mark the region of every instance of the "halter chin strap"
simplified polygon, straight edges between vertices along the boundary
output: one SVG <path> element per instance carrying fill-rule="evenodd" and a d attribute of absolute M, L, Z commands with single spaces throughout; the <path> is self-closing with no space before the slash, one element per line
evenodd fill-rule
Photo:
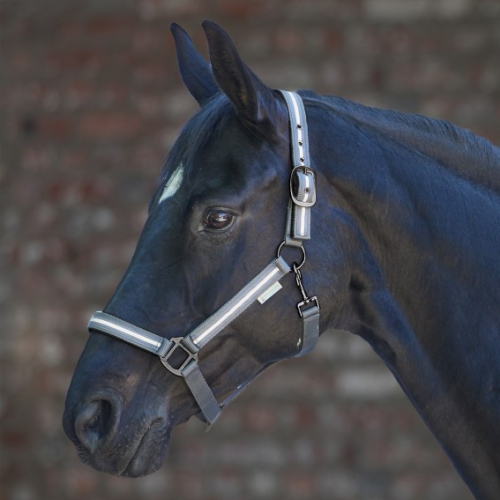
<path fill-rule="evenodd" d="M 219 416 L 223 407 L 235 398 L 249 383 L 243 384 L 220 405 L 199 369 L 197 352 L 256 301 L 263 304 L 281 289 L 280 280 L 290 272 L 294 272 L 297 284 L 303 300 L 296 305 L 303 324 L 302 337 L 299 341 L 300 350 L 296 356 L 307 354 L 314 347 L 319 336 L 319 303 L 317 297 L 308 297 L 303 287 L 301 269 L 305 262 L 305 251 L 302 245 L 304 240 L 310 239 L 311 224 L 310 210 L 316 200 L 316 181 L 314 172 L 310 167 L 308 139 L 306 115 L 302 100 L 298 94 L 280 90 L 288 108 L 290 123 L 293 165 L 290 183 L 290 192 L 291 198 L 288 210 L 286 234 L 284 240 L 278 248 L 277 257 L 251 281 L 240 290 L 236 295 L 185 337 L 167 339 L 104 312 L 95 312 L 88 323 L 88 330 L 105 333 L 158 356 L 163 365 L 173 374 L 183 377 L 201 410 L 207 423 L 211 426 Z M 291 268 L 281 256 L 281 251 L 285 245 L 302 249 L 303 259 L 300 264 L 293 264 Z"/>

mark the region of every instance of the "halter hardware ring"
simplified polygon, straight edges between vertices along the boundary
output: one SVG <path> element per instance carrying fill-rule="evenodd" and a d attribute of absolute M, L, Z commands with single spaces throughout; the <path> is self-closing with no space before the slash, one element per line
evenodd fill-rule
<path fill-rule="evenodd" d="M 300 264 L 294 263 L 293 266 L 295 269 L 300 270 L 304 265 L 306 261 L 306 255 L 305 248 L 302 246 L 292 245 L 288 245 L 286 240 L 285 240 L 280 243 L 280 244 L 277 251 L 277 258 L 281 258 L 281 253 L 284 246 L 288 246 L 292 248 L 300 248 L 302 252 L 302 260 Z"/>
<path fill-rule="evenodd" d="M 198 352 L 194 353 L 182 342 L 186 339 L 183 337 L 179 337 L 170 339 L 173 344 L 169 350 L 166 354 L 159 357 L 162 363 L 169 371 L 175 375 L 179 376 L 183 376 L 183 372 L 185 368 L 189 365 L 191 361 L 198 362 Z M 177 349 L 181 349 L 187 356 L 185 360 L 181 364 L 178 368 L 171 365 L 169 361 L 172 356 Z"/>

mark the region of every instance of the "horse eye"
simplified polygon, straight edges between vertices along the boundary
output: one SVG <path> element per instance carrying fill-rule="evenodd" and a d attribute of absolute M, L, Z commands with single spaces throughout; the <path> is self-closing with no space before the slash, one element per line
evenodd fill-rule
<path fill-rule="evenodd" d="M 220 210 L 209 211 L 205 216 L 204 223 L 204 227 L 207 229 L 216 230 L 220 230 L 228 228 L 231 224 L 234 218 L 231 213 Z"/>

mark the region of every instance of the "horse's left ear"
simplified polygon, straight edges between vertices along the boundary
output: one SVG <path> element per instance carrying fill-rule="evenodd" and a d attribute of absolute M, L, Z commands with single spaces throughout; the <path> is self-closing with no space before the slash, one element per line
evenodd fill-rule
<path fill-rule="evenodd" d="M 191 39 L 185 30 L 176 23 L 171 23 L 170 28 L 174 38 L 179 68 L 183 80 L 186 86 L 189 91 L 201 106 L 220 91 L 214 79 L 209 65 L 195 48 Z"/>
<path fill-rule="evenodd" d="M 273 125 L 278 118 L 281 101 L 275 92 L 264 84 L 248 67 L 241 58 L 230 36 L 216 23 L 209 21 L 203 21 L 203 27 L 207 37 L 213 73 L 218 84 L 223 91 L 232 102 L 236 111 L 237 115 L 244 124 L 253 128 L 266 129 L 268 125 Z"/>

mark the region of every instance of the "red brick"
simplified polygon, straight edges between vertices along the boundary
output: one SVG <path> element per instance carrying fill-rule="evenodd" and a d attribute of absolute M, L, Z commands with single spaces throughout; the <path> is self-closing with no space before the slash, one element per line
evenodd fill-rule
<path fill-rule="evenodd" d="M 64 107 L 69 110 L 74 110 L 82 107 L 91 105 L 96 90 L 94 86 L 91 82 L 78 80 L 73 80 L 66 85 L 62 90 L 62 99 Z"/>
<path fill-rule="evenodd" d="M 28 73 L 32 69 L 34 62 L 34 57 L 30 52 L 26 50 L 18 49 L 10 55 L 9 61 L 10 70 L 15 72 L 19 74 Z"/>
<path fill-rule="evenodd" d="M 152 19 L 165 16 L 182 16 L 195 15 L 204 11 L 204 5 L 202 0 L 138 0 L 138 10 L 145 19 Z"/>
<path fill-rule="evenodd" d="M 254 429 L 262 431 L 271 430 L 275 428 L 276 424 L 276 414 L 273 408 L 259 406 L 248 408 L 245 417 L 246 422 L 249 429 Z"/>
<path fill-rule="evenodd" d="M 293 413 L 294 419 L 294 425 L 299 429 L 309 429 L 313 427 L 317 424 L 317 420 L 316 411 L 311 405 L 298 405 Z"/>
<path fill-rule="evenodd" d="M 216 0 L 216 8 L 230 18 L 240 21 L 244 21 L 250 19 L 255 19 L 256 16 L 261 15 L 267 11 L 270 3 L 270 2 L 263 0 L 255 0 L 251 2 L 244 0 Z"/>
<path fill-rule="evenodd" d="M 166 66 L 162 60 L 158 58 L 158 59 L 149 58 L 147 59 L 141 59 L 140 61 L 136 62 L 131 72 L 134 84 L 138 86 L 147 85 L 159 86 L 160 88 L 164 88 L 166 83 L 169 79 L 169 74 Z"/>
<path fill-rule="evenodd" d="M 275 46 L 276 50 L 282 53 L 293 53 L 302 52 L 303 44 L 303 34 L 292 28 L 291 28 L 289 29 L 277 29 L 274 35 Z"/>
<path fill-rule="evenodd" d="M 307 475 L 300 471 L 296 471 L 292 474 L 288 474 L 285 482 L 287 493 L 283 496 L 288 499 L 315 499 L 315 492 L 317 487 L 313 478 L 311 475 Z"/>
<path fill-rule="evenodd" d="M 48 69 L 50 69 L 52 73 L 59 73 L 73 71 L 77 71 L 81 74 L 84 73 L 88 75 L 90 74 L 94 75 L 103 70 L 106 65 L 106 61 L 102 52 L 96 50 L 84 49 L 77 49 L 73 51 L 64 51 L 64 47 L 59 50 L 48 54 L 46 62 Z"/>
<path fill-rule="evenodd" d="M 94 41 L 95 39 L 125 37 L 132 33 L 138 21 L 131 15 L 113 12 L 109 15 L 94 16 L 87 20 L 85 24 L 86 35 L 91 37 Z"/>
<path fill-rule="evenodd" d="M 28 441 L 29 437 L 26 432 L 18 431 L 11 431 L 5 430 L 7 431 L 2 432 L 1 438 L 2 446 L 11 447 L 17 447 L 26 445 Z"/>
<path fill-rule="evenodd" d="M 47 170 L 55 165 L 56 153 L 53 147 L 44 143 L 42 146 L 41 144 L 35 145 L 26 145 L 21 154 L 20 164 L 22 168 L 28 171 L 38 172 L 43 170 Z"/>
<path fill-rule="evenodd" d="M 331 29 L 333 30 L 328 30 L 325 37 L 325 41 L 326 49 L 329 53 L 331 51 L 335 52 L 339 52 L 342 47 L 343 47 L 344 43 L 344 35 L 340 29 Z"/>
<path fill-rule="evenodd" d="M 69 149 L 71 150 L 62 152 L 59 163 L 62 171 L 70 172 L 74 172 L 89 166 L 89 156 L 87 151 L 85 151 L 74 149 Z"/>
<path fill-rule="evenodd" d="M 66 18 L 62 24 L 57 28 L 55 32 L 59 39 L 63 40 L 67 43 L 72 42 L 76 42 L 83 39 L 84 34 L 85 30 L 81 19 L 75 18 Z"/>
<path fill-rule="evenodd" d="M 64 116 L 43 116 L 36 120 L 36 128 L 39 135 L 48 140 L 55 141 L 61 141 L 66 139 L 72 133 L 72 122 L 71 118 Z"/>
<path fill-rule="evenodd" d="M 78 133 L 84 138 L 96 140 L 118 139 L 124 141 L 137 136 L 142 126 L 142 119 L 137 115 L 132 113 L 122 112 L 111 112 L 109 113 L 87 113 L 80 118 L 78 129 Z"/>
<path fill-rule="evenodd" d="M 128 102 L 130 91 L 130 86 L 117 82 L 105 83 L 95 92 L 93 103 L 101 109 L 118 108 L 125 107 Z"/>

